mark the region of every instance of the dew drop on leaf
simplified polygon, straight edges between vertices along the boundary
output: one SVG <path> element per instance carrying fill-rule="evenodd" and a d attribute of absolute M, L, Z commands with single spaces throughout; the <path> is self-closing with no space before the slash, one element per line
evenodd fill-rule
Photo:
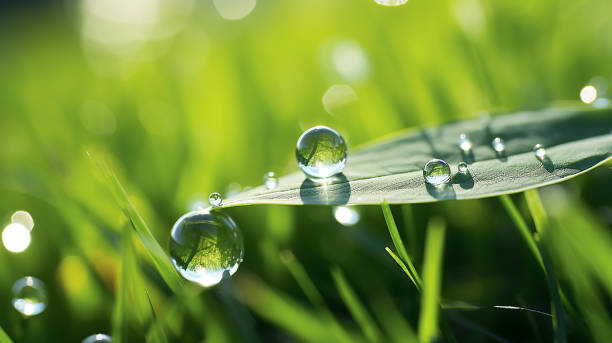
<path fill-rule="evenodd" d="M 221 280 L 234 274 L 243 260 L 244 246 L 242 235 L 238 227 L 230 217 L 218 211 L 212 212 L 208 209 L 188 213 L 179 218 L 172 228 L 169 248 L 172 262 L 177 271 L 186 279 L 205 287 L 210 287 L 218 284 Z"/>
<path fill-rule="evenodd" d="M 211 206 L 215 207 L 220 206 L 222 202 L 222 198 L 220 194 L 216 192 L 214 192 L 209 195 L 209 202 Z"/>
<path fill-rule="evenodd" d="M 505 146 L 503 140 L 499 137 L 495 137 L 492 142 L 492 148 L 498 153 L 503 153 L 505 150 Z"/>
<path fill-rule="evenodd" d="M 264 186 L 268 189 L 273 189 L 277 187 L 278 185 L 278 178 L 274 172 L 270 171 L 265 174 L 263 178 Z"/>
<path fill-rule="evenodd" d="M 435 186 L 440 185 L 446 183 L 450 180 L 451 176 L 450 168 L 448 164 L 444 161 L 439 159 L 433 159 L 427 162 L 423 170 L 423 175 L 426 182 Z"/>
<path fill-rule="evenodd" d="M 546 150 L 544 145 L 540 144 L 536 144 L 533 148 L 533 151 L 537 159 L 542 160 L 546 158 Z"/>
<path fill-rule="evenodd" d="M 463 152 L 468 153 L 472 148 L 472 144 L 469 138 L 465 133 L 461 133 L 458 140 L 458 146 Z"/>
<path fill-rule="evenodd" d="M 466 162 L 460 162 L 458 165 L 458 172 L 462 174 L 467 174 L 468 172 L 468 166 Z"/>
<path fill-rule="evenodd" d="M 326 178 L 341 173 L 345 165 L 347 156 L 347 146 L 343 138 L 338 132 L 331 128 L 324 126 L 316 126 L 305 131 L 298 139 L 296 150 L 296 157 L 300 168 L 308 177 L 316 179 L 321 178 Z"/>

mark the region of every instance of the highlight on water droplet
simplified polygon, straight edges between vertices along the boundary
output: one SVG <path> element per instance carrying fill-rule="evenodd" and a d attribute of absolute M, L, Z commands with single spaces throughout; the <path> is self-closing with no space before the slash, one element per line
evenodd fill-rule
<path fill-rule="evenodd" d="M 222 202 L 222 198 L 220 194 L 218 192 L 214 192 L 209 195 L 209 202 L 211 206 L 215 207 L 220 206 Z"/>
<path fill-rule="evenodd" d="M 408 0 L 373 0 L 377 3 L 384 6 L 397 6 L 405 4 Z"/>
<path fill-rule="evenodd" d="M 95 334 L 87 337 L 81 342 L 84 343 L 107 343 L 111 342 L 111 337 L 105 334 Z"/>
<path fill-rule="evenodd" d="M 542 160 L 546 158 L 546 150 L 544 145 L 540 144 L 537 144 L 533 147 L 533 151 L 537 159 Z"/>
<path fill-rule="evenodd" d="M 580 94 L 580 98 L 582 102 L 586 104 L 590 104 L 594 102 L 597 98 L 598 95 L 597 90 L 593 85 L 586 85 L 581 89 Z"/>
<path fill-rule="evenodd" d="M 324 126 L 315 126 L 305 131 L 299 138 L 297 142 L 296 153 L 296 157 L 299 167 L 308 177 L 316 179 L 327 178 L 337 174 L 341 173 L 345 165 L 347 156 L 347 146 L 343 138 L 338 132 L 331 128 Z"/>
<path fill-rule="evenodd" d="M 457 167 L 459 173 L 463 174 L 467 174 L 469 172 L 467 163 L 465 162 L 460 162 Z"/>
<path fill-rule="evenodd" d="M 171 230 L 171 237 L 169 249 L 172 263 L 178 272 L 186 279 L 205 287 L 210 287 L 218 284 L 221 280 L 234 274 L 243 260 L 244 248 L 242 233 L 233 220 L 228 216 L 218 211 L 212 212 L 208 210 L 203 210 L 188 213 L 179 218 Z"/>
<path fill-rule="evenodd" d="M 345 206 L 336 206 L 331 209 L 336 220 L 341 224 L 345 226 L 352 226 L 358 223 L 360 219 L 360 214 L 355 207 Z"/>
<path fill-rule="evenodd" d="M 14 284 L 12 289 L 13 295 L 12 303 L 14 308 L 19 312 L 25 316 L 28 317 L 37 315 L 41 313 L 46 309 L 47 303 L 47 297 L 44 283 L 35 277 L 27 276 L 17 280 Z"/>
<path fill-rule="evenodd" d="M 14 253 L 18 253 L 22 252 L 27 249 L 31 242 L 30 230 L 25 226 L 20 223 L 14 223 L 9 224 L 5 227 L 2 233 L 2 240 L 5 247 L 9 251 Z"/>
<path fill-rule="evenodd" d="M 278 178 L 274 172 L 270 171 L 265 174 L 263 178 L 264 186 L 268 189 L 273 189 L 277 187 L 278 185 Z"/>
<path fill-rule="evenodd" d="M 469 138 L 465 133 L 461 133 L 458 140 L 458 146 L 464 153 L 468 153 L 472 148 L 472 144 Z"/>
<path fill-rule="evenodd" d="M 451 177 L 451 173 L 449 165 L 444 161 L 440 159 L 432 159 L 425 164 L 423 171 L 423 175 L 426 182 L 432 185 L 436 186 L 441 185 L 448 182 Z"/>
<path fill-rule="evenodd" d="M 504 142 L 500 137 L 495 137 L 492 142 L 492 147 L 497 153 L 501 154 L 505 151 L 505 147 Z"/>

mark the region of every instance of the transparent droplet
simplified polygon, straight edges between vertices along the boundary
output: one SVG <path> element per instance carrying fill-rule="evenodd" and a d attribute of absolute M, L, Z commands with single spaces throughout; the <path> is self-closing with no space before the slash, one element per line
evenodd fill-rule
<path fill-rule="evenodd" d="M 384 6 L 397 6 L 405 4 L 408 0 L 373 0 L 377 3 Z"/>
<path fill-rule="evenodd" d="M 360 219 L 360 215 L 358 211 L 354 207 L 342 206 L 335 206 L 332 211 L 335 218 L 339 223 L 345 226 L 352 226 L 358 223 Z"/>
<path fill-rule="evenodd" d="M 2 233 L 2 240 L 5 247 L 8 250 L 15 253 L 20 253 L 27 249 L 30 244 L 31 240 L 30 230 L 25 226 L 20 223 L 11 223 L 5 227 Z"/>
<path fill-rule="evenodd" d="M 458 165 L 458 172 L 462 174 L 467 174 L 468 172 L 468 166 L 466 162 L 460 162 Z"/>
<path fill-rule="evenodd" d="M 458 140 L 458 146 L 463 152 L 468 153 L 472 148 L 472 144 L 469 138 L 465 133 L 461 133 Z"/>
<path fill-rule="evenodd" d="M 324 126 L 316 126 L 305 131 L 298 139 L 296 150 L 296 156 L 300 169 L 308 176 L 312 178 L 326 178 L 341 173 L 345 165 L 347 156 L 347 146 L 341 135 L 336 131 L 331 128 Z"/>
<path fill-rule="evenodd" d="M 535 155 L 539 160 L 543 160 L 546 156 L 546 150 L 544 145 L 540 144 L 537 144 L 533 147 L 533 151 Z"/>
<path fill-rule="evenodd" d="M 47 305 L 47 298 L 44 283 L 38 279 L 30 276 L 27 276 L 20 279 L 15 282 L 12 289 L 13 295 L 12 303 L 14 308 L 25 316 L 34 316 L 39 314 L 44 311 Z"/>
<path fill-rule="evenodd" d="M 594 102 L 597 98 L 597 88 L 594 87 L 596 86 L 590 85 L 585 85 L 580 91 L 580 100 L 586 104 L 589 104 Z"/>
<path fill-rule="evenodd" d="M 423 175 L 427 183 L 434 185 L 440 185 L 448 182 L 451 177 L 451 173 L 449 165 L 445 161 L 438 159 L 433 159 L 427 162 L 423 170 Z"/>
<path fill-rule="evenodd" d="M 503 153 L 505 150 L 505 146 L 503 140 L 499 137 L 495 137 L 492 142 L 492 148 L 498 153 Z"/>
<path fill-rule="evenodd" d="M 265 174 L 263 178 L 264 186 L 268 189 L 273 189 L 277 187 L 278 185 L 278 178 L 277 178 L 275 173 L 271 171 Z"/>
<path fill-rule="evenodd" d="M 242 234 L 233 220 L 228 216 L 218 211 L 212 212 L 208 210 L 188 212 L 176 221 L 172 229 L 169 249 L 173 265 L 184 278 L 205 287 L 210 287 L 216 285 L 224 278 L 234 275 L 243 259 L 244 247 Z"/>
<path fill-rule="evenodd" d="M 85 338 L 82 342 L 83 343 L 106 343 L 111 342 L 111 337 L 105 334 L 95 334 Z"/>
<path fill-rule="evenodd" d="M 209 202 L 211 206 L 215 207 L 220 206 L 222 202 L 222 198 L 220 194 L 216 192 L 214 192 L 209 195 Z"/>

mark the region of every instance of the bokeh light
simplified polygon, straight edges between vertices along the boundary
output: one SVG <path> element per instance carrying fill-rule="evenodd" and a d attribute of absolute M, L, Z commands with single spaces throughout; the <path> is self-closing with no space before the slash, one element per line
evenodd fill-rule
<path fill-rule="evenodd" d="M 244 18 L 250 14 L 254 9 L 256 4 L 256 0 L 213 0 L 214 5 L 217 11 L 222 18 L 228 20 L 239 20 Z"/>
<path fill-rule="evenodd" d="M 359 221 L 361 217 L 359 213 L 355 208 L 346 206 L 334 206 L 333 209 L 333 213 L 336 220 L 341 224 L 345 226 L 351 226 L 356 225 Z"/>
<path fill-rule="evenodd" d="M 588 85 L 584 87 L 583 87 L 580 92 L 580 98 L 583 103 L 590 104 L 594 102 L 597 98 L 598 95 L 597 90 L 593 85 Z"/>
<path fill-rule="evenodd" d="M 14 253 L 18 253 L 22 252 L 27 249 L 31 242 L 31 238 L 30 231 L 23 225 L 19 223 L 12 223 L 5 227 L 2 233 L 2 240 L 5 247 L 9 251 Z"/>

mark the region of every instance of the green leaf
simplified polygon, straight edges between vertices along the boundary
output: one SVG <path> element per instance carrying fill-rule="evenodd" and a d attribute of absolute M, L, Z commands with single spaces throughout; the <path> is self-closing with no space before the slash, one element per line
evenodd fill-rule
<path fill-rule="evenodd" d="M 5 332 L 0 325 L 0 343 L 13 343 L 13 342 L 10 338 Z"/>
<path fill-rule="evenodd" d="M 522 112 L 484 119 L 452 123 L 438 127 L 405 132 L 350 152 L 344 173 L 330 179 L 327 184 L 313 183 L 299 171 L 281 178 L 278 187 L 270 190 L 259 186 L 224 200 L 222 207 L 256 204 L 379 204 L 385 199 L 390 203 L 421 203 L 449 199 L 474 199 L 518 192 L 563 181 L 587 171 L 603 163 L 612 156 L 612 114 L 610 109 L 599 110 L 589 109 L 555 108 L 534 112 Z M 423 179 L 422 168 L 431 158 L 440 158 L 448 162 L 454 172 L 459 161 L 466 161 L 469 165 L 469 174 L 462 177 L 456 175 L 446 187 L 439 188 L 427 187 Z M 467 156 L 458 149 L 457 142 L 460 133 L 467 133 L 473 144 L 472 152 Z M 506 151 L 505 156 L 498 156 L 491 146 L 492 139 L 498 136 L 504 140 Z M 533 146 L 538 143 L 546 146 L 547 158 L 541 161 L 536 158 L 532 150 Z"/>

